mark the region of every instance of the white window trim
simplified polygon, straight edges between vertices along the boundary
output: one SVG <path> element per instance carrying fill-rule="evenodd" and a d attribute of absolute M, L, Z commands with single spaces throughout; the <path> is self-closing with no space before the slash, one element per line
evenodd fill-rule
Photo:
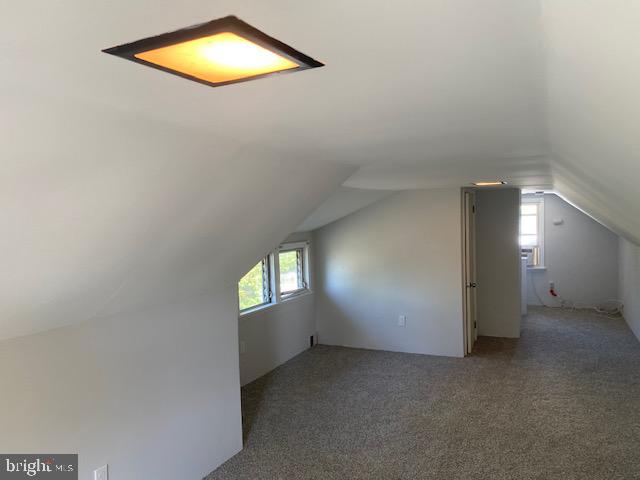
<path fill-rule="evenodd" d="M 280 279 L 279 256 L 275 255 L 278 259 L 277 272 L 277 298 L 281 301 L 285 301 L 300 295 L 311 291 L 309 271 L 309 242 L 292 242 L 281 244 L 278 249 L 278 253 L 291 250 L 302 249 L 303 255 L 302 264 L 302 280 L 306 286 L 295 291 L 289 292 L 284 296 L 280 290 Z"/>
<path fill-rule="evenodd" d="M 537 218 L 538 228 L 539 264 L 534 266 L 527 266 L 527 270 L 546 270 L 545 257 L 545 230 L 544 226 L 545 222 L 545 214 L 544 210 L 545 204 L 545 199 L 543 195 L 541 196 L 535 195 L 537 196 L 524 196 L 520 199 L 522 204 L 537 204 L 538 208 Z"/>
<path fill-rule="evenodd" d="M 239 310 L 239 316 L 243 316 L 262 311 L 306 295 L 312 293 L 311 277 L 310 270 L 310 241 L 303 241 L 301 242 L 292 242 L 284 243 L 267 255 L 270 269 L 270 286 L 272 294 L 269 302 L 263 303 L 243 310 Z M 303 251 L 303 263 L 302 274 L 306 287 L 282 296 L 280 289 L 280 281 L 279 254 L 282 251 L 292 250 L 301 248 Z"/>
<path fill-rule="evenodd" d="M 307 290 L 297 295 L 290 297 L 283 298 L 281 302 L 277 303 L 265 304 L 247 309 L 243 311 L 239 314 L 239 318 L 243 319 L 261 315 L 276 310 L 280 308 L 286 308 L 291 303 L 295 303 L 295 300 L 303 298 L 314 293 Z"/>
<path fill-rule="evenodd" d="M 269 273 L 269 298 L 267 302 L 264 302 L 245 309 L 239 310 L 239 315 L 243 315 L 264 309 L 274 305 L 276 303 L 275 282 L 275 266 L 274 255 L 272 251 L 262 259 L 267 261 L 268 265 Z"/>

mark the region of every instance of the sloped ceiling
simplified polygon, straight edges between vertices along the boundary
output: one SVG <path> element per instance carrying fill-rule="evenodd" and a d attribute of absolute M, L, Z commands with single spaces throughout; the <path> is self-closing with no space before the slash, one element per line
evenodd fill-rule
<path fill-rule="evenodd" d="M 548 130 L 555 188 L 564 196 L 616 232 L 640 244 L 640 92 L 640 3 L 620 0 L 600 0 L 585 2 L 578 0 L 544 0 L 543 5 L 543 21 L 545 38 Z"/>
<path fill-rule="evenodd" d="M 339 187 L 388 190 L 462 185 L 477 179 L 507 178 L 512 184 L 545 188 L 555 185 L 597 214 L 628 235 L 638 238 L 637 155 L 637 51 L 633 48 L 639 8 L 627 2 L 529 1 L 495 0 L 302 2 L 298 1 L 114 0 L 103 2 L 25 0 L 3 7 L 3 27 L 0 31 L 1 131 L 0 212 L 3 228 L 0 245 L 5 254 L 0 285 L 0 339 L 94 318 L 233 284 L 259 258 L 298 226 Z M 104 48 L 227 15 L 233 14 L 327 64 L 325 68 L 214 89 L 100 53 Z"/>
<path fill-rule="evenodd" d="M 342 186 L 332 194 L 311 213 L 297 229 L 298 232 L 307 232 L 318 228 L 361 209 L 394 193 L 392 190 L 376 190 L 351 188 Z"/>

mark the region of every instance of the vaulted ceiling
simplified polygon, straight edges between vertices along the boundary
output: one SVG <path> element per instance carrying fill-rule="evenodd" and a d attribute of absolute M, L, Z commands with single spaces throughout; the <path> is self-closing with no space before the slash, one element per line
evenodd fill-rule
<path fill-rule="evenodd" d="M 554 186 L 562 194 L 613 230 L 635 242 L 640 243 L 640 130 L 640 50 L 639 46 L 640 3 L 620 0 L 582 2 L 578 0 L 544 0 L 542 13 L 545 41 L 546 97 L 545 110 Z"/>
<path fill-rule="evenodd" d="M 302 223 L 324 201 L 329 203 L 305 224 L 311 229 L 385 194 L 365 191 L 460 186 L 478 179 L 507 178 L 513 185 L 555 189 L 619 233 L 640 240 L 639 151 L 640 69 L 637 26 L 640 19 L 640 5 L 623 0 L 463 0 L 312 2 L 292 1 L 116 0 L 101 2 L 24 0 L 3 8 L 3 28 L 0 32 L 1 131 L 0 214 L 3 226 L 0 247 L 5 254 L 0 282 L 0 339 L 121 312 L 232 284 L 261 256 Z M 214 89 L 103 54 L 101 49 L 232 14 L 327 64 L 324 68 Z"/>

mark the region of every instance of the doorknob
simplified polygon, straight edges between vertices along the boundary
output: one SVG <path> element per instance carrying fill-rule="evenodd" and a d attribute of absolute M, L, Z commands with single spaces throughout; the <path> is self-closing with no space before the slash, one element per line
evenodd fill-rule
<path fill-rule="evenodd" d="M 477 283 L 473 282 L 469 283 L 467 283 L 466 287 L 469 288 L 475 288 L 477 287 Z"/>

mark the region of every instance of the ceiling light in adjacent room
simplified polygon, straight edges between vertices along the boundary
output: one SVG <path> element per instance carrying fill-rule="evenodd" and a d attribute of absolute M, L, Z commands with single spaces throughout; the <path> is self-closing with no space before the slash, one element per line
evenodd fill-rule
<path fill-rule="evenodd" d="M 497 186 L 504 185 L 508 183 L 505 181 L 480 181 L 478 182 L 473 182 L 472 185 L 480 187 Z"/>

